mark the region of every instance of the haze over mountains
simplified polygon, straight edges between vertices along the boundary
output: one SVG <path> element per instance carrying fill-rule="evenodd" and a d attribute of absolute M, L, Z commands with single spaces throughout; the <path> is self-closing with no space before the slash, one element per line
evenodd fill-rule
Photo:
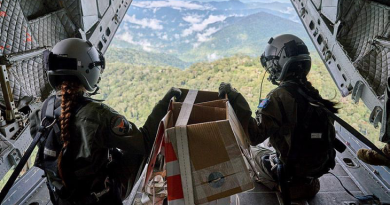
<path fill-rule="evenodd" d="M 237 53 L 258 56 L 270 37 L 282 33 L 292 33 L 303 37 L 306 42 L 310 41 L 302 25 L 298 22 L 298 18 L 290 3 L 286 1 L 264 2 L 264 0 L 248 1 L 231 0 L 227 1 L 157 1 L 146 1 L 134 0 L 116 35 L 112 47 L 123 48 L 130 48 L 144 52 L 162 53 L 189 63 L 207 60 L 211 61 L 222 57 L 231 56 Z"/>
<path fill-rule="evenodd" d="M 278 0 L 272 2 L 268 0 L 213 0 L 181 1 L 164 0 L 150 1 L 134 0 L 115 38 L 106 55 L 108 69 L 103 74 L 99 99 L 105 99 L 107 103 L 137 125 L 142 126 L 157 101 L 161 99 L 168 89 L 173 86 L 186 88 L 217 91 L 220 82 L 229 82 L 245 96 L 253 110 L 256 110 L 259 96 L 259 88 L 264 70 L 261 66 L 258 59 L 270 37 L 284 33 L 292 33 L 302 38 L 306 43 L 311 51 L 313 59 L 312 68 L 309 77 L 315 87 L 319 88 L 321 95 L 326 98 L 339 102 L 341 107 L 340 116 L 368 137 L 378 145 L 382 146 L 378 141 L 379 131 L 370 126 L 368 120 L 371 112 L 361 103 L 357 105 L 351 105 L 351 100 L 341 97 L 323 63 L 320 59 L 303 27 L 288 0 Z M 270 82 L 264 81 L 263 96 L 275 87 Z"/>

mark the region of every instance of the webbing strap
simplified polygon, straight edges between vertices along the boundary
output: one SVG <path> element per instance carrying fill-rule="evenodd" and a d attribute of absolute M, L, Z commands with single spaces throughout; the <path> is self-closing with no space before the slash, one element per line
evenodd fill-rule
<path fill-rule="evenodd" d="M 41 128 L 40 126 L 39 131 L 35 136 L 29 147 L 27 149 L 23 156 L 20 160 L 14 171 L 13 171 L 11 176 L 8 180 L 4 187 L 1 191 L 0 196 L 0 204 L 1 204 L 11 188 L 14 184 L 15 181 L 19 175 L 27 161 L 30 157 L 35 147 L 41 139 L 45 134 L 43 133 L 48 130 L 46 129 L 51 129 L 51 127 L 47 128 L 46 127 L 42 127 L 42 122 L 41 124 Z M 46 113 L 45 111 L 46 118 L 51 118 L 46 120 L 54 121 L 54 110 L 55 96 L 50 98 L 49 97 L 48 103 L 46 107 Z"/>
<path fill-rule="evenodd" d="M 343 127 L 358 139 L 363 143 L 373 150 L 375 151 L 390 161 L 390 157 L 387 156 L 369 140 L 358 131 L 332 112 L 329 110 L 324 106 L 318 103 L 318 101 L 307 95 L 302 89 L 298 87 L 298 92 L 310 102 L 315 104 L 317 105 L 326 111 L 329 115 L 332 118 L 336 121 Z"/>
<path fill-rule="evenodd" d="M 51 97 L 50 97 L 48 101 L 45 113 L 45 117 L 49 120 L 51 121 L 52 120 L 55 118 L 55 100 L 56 96 L 55 95 Z"/>
<path fill-rule="evenodd" d="M 184 101 L 176 123 L 175 127 L 177 127 L 176 131 L 177 143 L 178 156 L 180 169 L 184 198 L 185 204 L 191 205 L 195 204 L 193 192 L 194 194 L 192 179 L 191 167 L 191 163 L 189 153 L 188 141 L 187 130 L 186 126 L 189 120 L 198 92 L 197 90 L 190 90 L 187 95 Z"/>

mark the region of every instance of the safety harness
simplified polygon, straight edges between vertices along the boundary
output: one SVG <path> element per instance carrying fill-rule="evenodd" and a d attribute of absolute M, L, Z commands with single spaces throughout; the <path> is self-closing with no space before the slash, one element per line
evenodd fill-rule
<path fill-rule="evenodd" d="M 31 155 L 36 145 L 40 144 L 35 163 L 35 166 L 39 167 L 45 171 L 45 175 L 49 176 L 44 167 L 49 165 L 44 161 L 44 154 L 50 155 L 54 151 L 45 147 L 47 140 L 56 140 L 52 138 L 59 138 L 61 132 L 58 120 L 61 114 L 61 108 L 59 105 L 60 101 L 56 101 L 56 95 L 49 97 L 43 105 L 41 112 L 41 121 L 36 135 L 17 166 L 2 190 L 0 194 L 0 204 L 4 199 Z M 73 203 L 78 204 L 94 204 L 98 202 L 102 196 L 110 192 L 110 188 L 115 187 L 116 183 L 113 179 L 112 181 L 109 175 L 104 182 L 105 188 L 99 192 L 92 192 L 87 196 L 73 200 Z M 52 200 L 58 201 L 58 197 L 62 198 L 69 194 L 69 193 L 61 182 L 51 181 L 49 177 L 47 177 L 47 183 Z M 74 113 L 76 113 L 84 106 L 93 101 L 91 98 L 84 98 L 77 106 Z M 117 157 L 112 157 L 114 151 L 116 156 L 119 154 L 111 148 L 108 153 L 109 165 L 113 163 Z M 52 155 L 56 156 L 55 151 Z"/>
<path fill-rule="evenodd" d="M 0 194 L 0 204 L 1 204 L 12 186 L 19 175 L 21 171 L 31 155 L 36 145 L 40 142 L 44 141 L 47 137 L 49 133 L 50 132 L 57 121 L 54 117 L 52 117 L 50 122 L 50 116 L 54 116 L 54 106 L 55 96 L 49 99 L 48 102 L 51 106 L 48 107 L 52 107 L 45 112 L 49 115 L 43 119 L 42 120 L 39 127 L 38 132 L 35 136 L 32 142 L 28 148 L 13 172 L 2 190 Z"/>
<path fill-rule="evenodd" d="M 59 119 L 61 112 L 61 108 L 59 105 L 59 101 L 51 100 L 55 99 L 55 95 L 53 98 L 48 100 L 47 106 L 44 104 L 42 108 L 42 116 L 41 116 L 44 120 L 53 121 L 52 130 L 46 130 L 49 134 L 42 142 L 39 151 L 38 159 L 43 161 L 38 163 L 45 172 L 47 177 L 49 190 L 51 195 L 56 202 L 59 198 L 70 201 L 75 204 L 82 204 L 84 205 L 95 204 L 99 202 L 100 198 L 110 192 L 116 192 L 115 186 L 117 186 L 117 182 L 113 180 L 115 176 L 112 176 L 109 166 L 107 169 L 108 171 L 107 176 L 104 181 L 104 188 L 100 191 L 92 192 L 85 196 L 74 196 L 78 194 L 74 192 L 76 191 L 71 191 L 66 188 L 62 182 L 58 181 L 50 181 L 50 177 L 48 177 L 48 172 L 47 167 L 49 167 L 57 169 L 57 152 L 62 149 L 62 143 L 57 141 L 60 139 L 60 135 L 61 131 L 59 127 L 59 124 L 56 119 Z M 91 98 L 82 98 L 77 105 L 73 112 L 75 114 L 79 112 L 79 110 L 89 103 L 93 101 Z M 114 157 L 113 156 L 114 148 L 110 148 L 108 152 L 108 166 L 114 163 L 118 157 Z M 66 150 L 62 150 L 65 157 L 66 153 Z M 48 156 L 52 152 L 53 152 L 53 156 Z M 46 113 L 43 116 L 43 110 Z M 115 156 L 119 155 L 116 152 Z"/>

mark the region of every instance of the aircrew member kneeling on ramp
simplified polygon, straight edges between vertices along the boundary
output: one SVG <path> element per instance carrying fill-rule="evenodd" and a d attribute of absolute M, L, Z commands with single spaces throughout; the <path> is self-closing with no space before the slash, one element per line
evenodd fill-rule
<path fill-rule="evenodd" d="M 291 199 L 313 197 L 320 189 L 319 177 L 335 167 L 335 151 L 334 147 L 335 133 L 333 122 L 321 107 L 322 106 L 335 113 L 337 112 L 336 103 L 323 99 L 316 88 L 306 79 L 311 67 L 311 59 L 307 47 L 301 39 L 293 35 L 285 34 L 270 39 L 261 58 L 261 64 L 269 74 L 269 80 L 279 86 L 269 93 L 265 99 L 260 100 L 255 119 L 251 117 L 251 111 L 248 104 L 242 95 L 229 84 L 222 83 L 219 89 L 220 97 L 227 96 L 251 142 L 254 160 L 260 171 L 258 178 L 259 182 L 274 190 L 281 189 L 285 186 L 289 187 Z M 268 149 L 261 145 L 267 138 L 274 150 Z"/>

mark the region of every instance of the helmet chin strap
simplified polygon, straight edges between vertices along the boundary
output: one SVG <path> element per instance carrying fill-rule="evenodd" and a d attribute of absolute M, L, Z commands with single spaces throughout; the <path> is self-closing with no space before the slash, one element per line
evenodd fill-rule
<path fill-rule="evenodd" d="M 91 93 L 89 93 L 90 96 L 94 95 L 99 94 L 98 92 L 100 89 L 100 87 L 96 85 L 96 89 Z"/>

